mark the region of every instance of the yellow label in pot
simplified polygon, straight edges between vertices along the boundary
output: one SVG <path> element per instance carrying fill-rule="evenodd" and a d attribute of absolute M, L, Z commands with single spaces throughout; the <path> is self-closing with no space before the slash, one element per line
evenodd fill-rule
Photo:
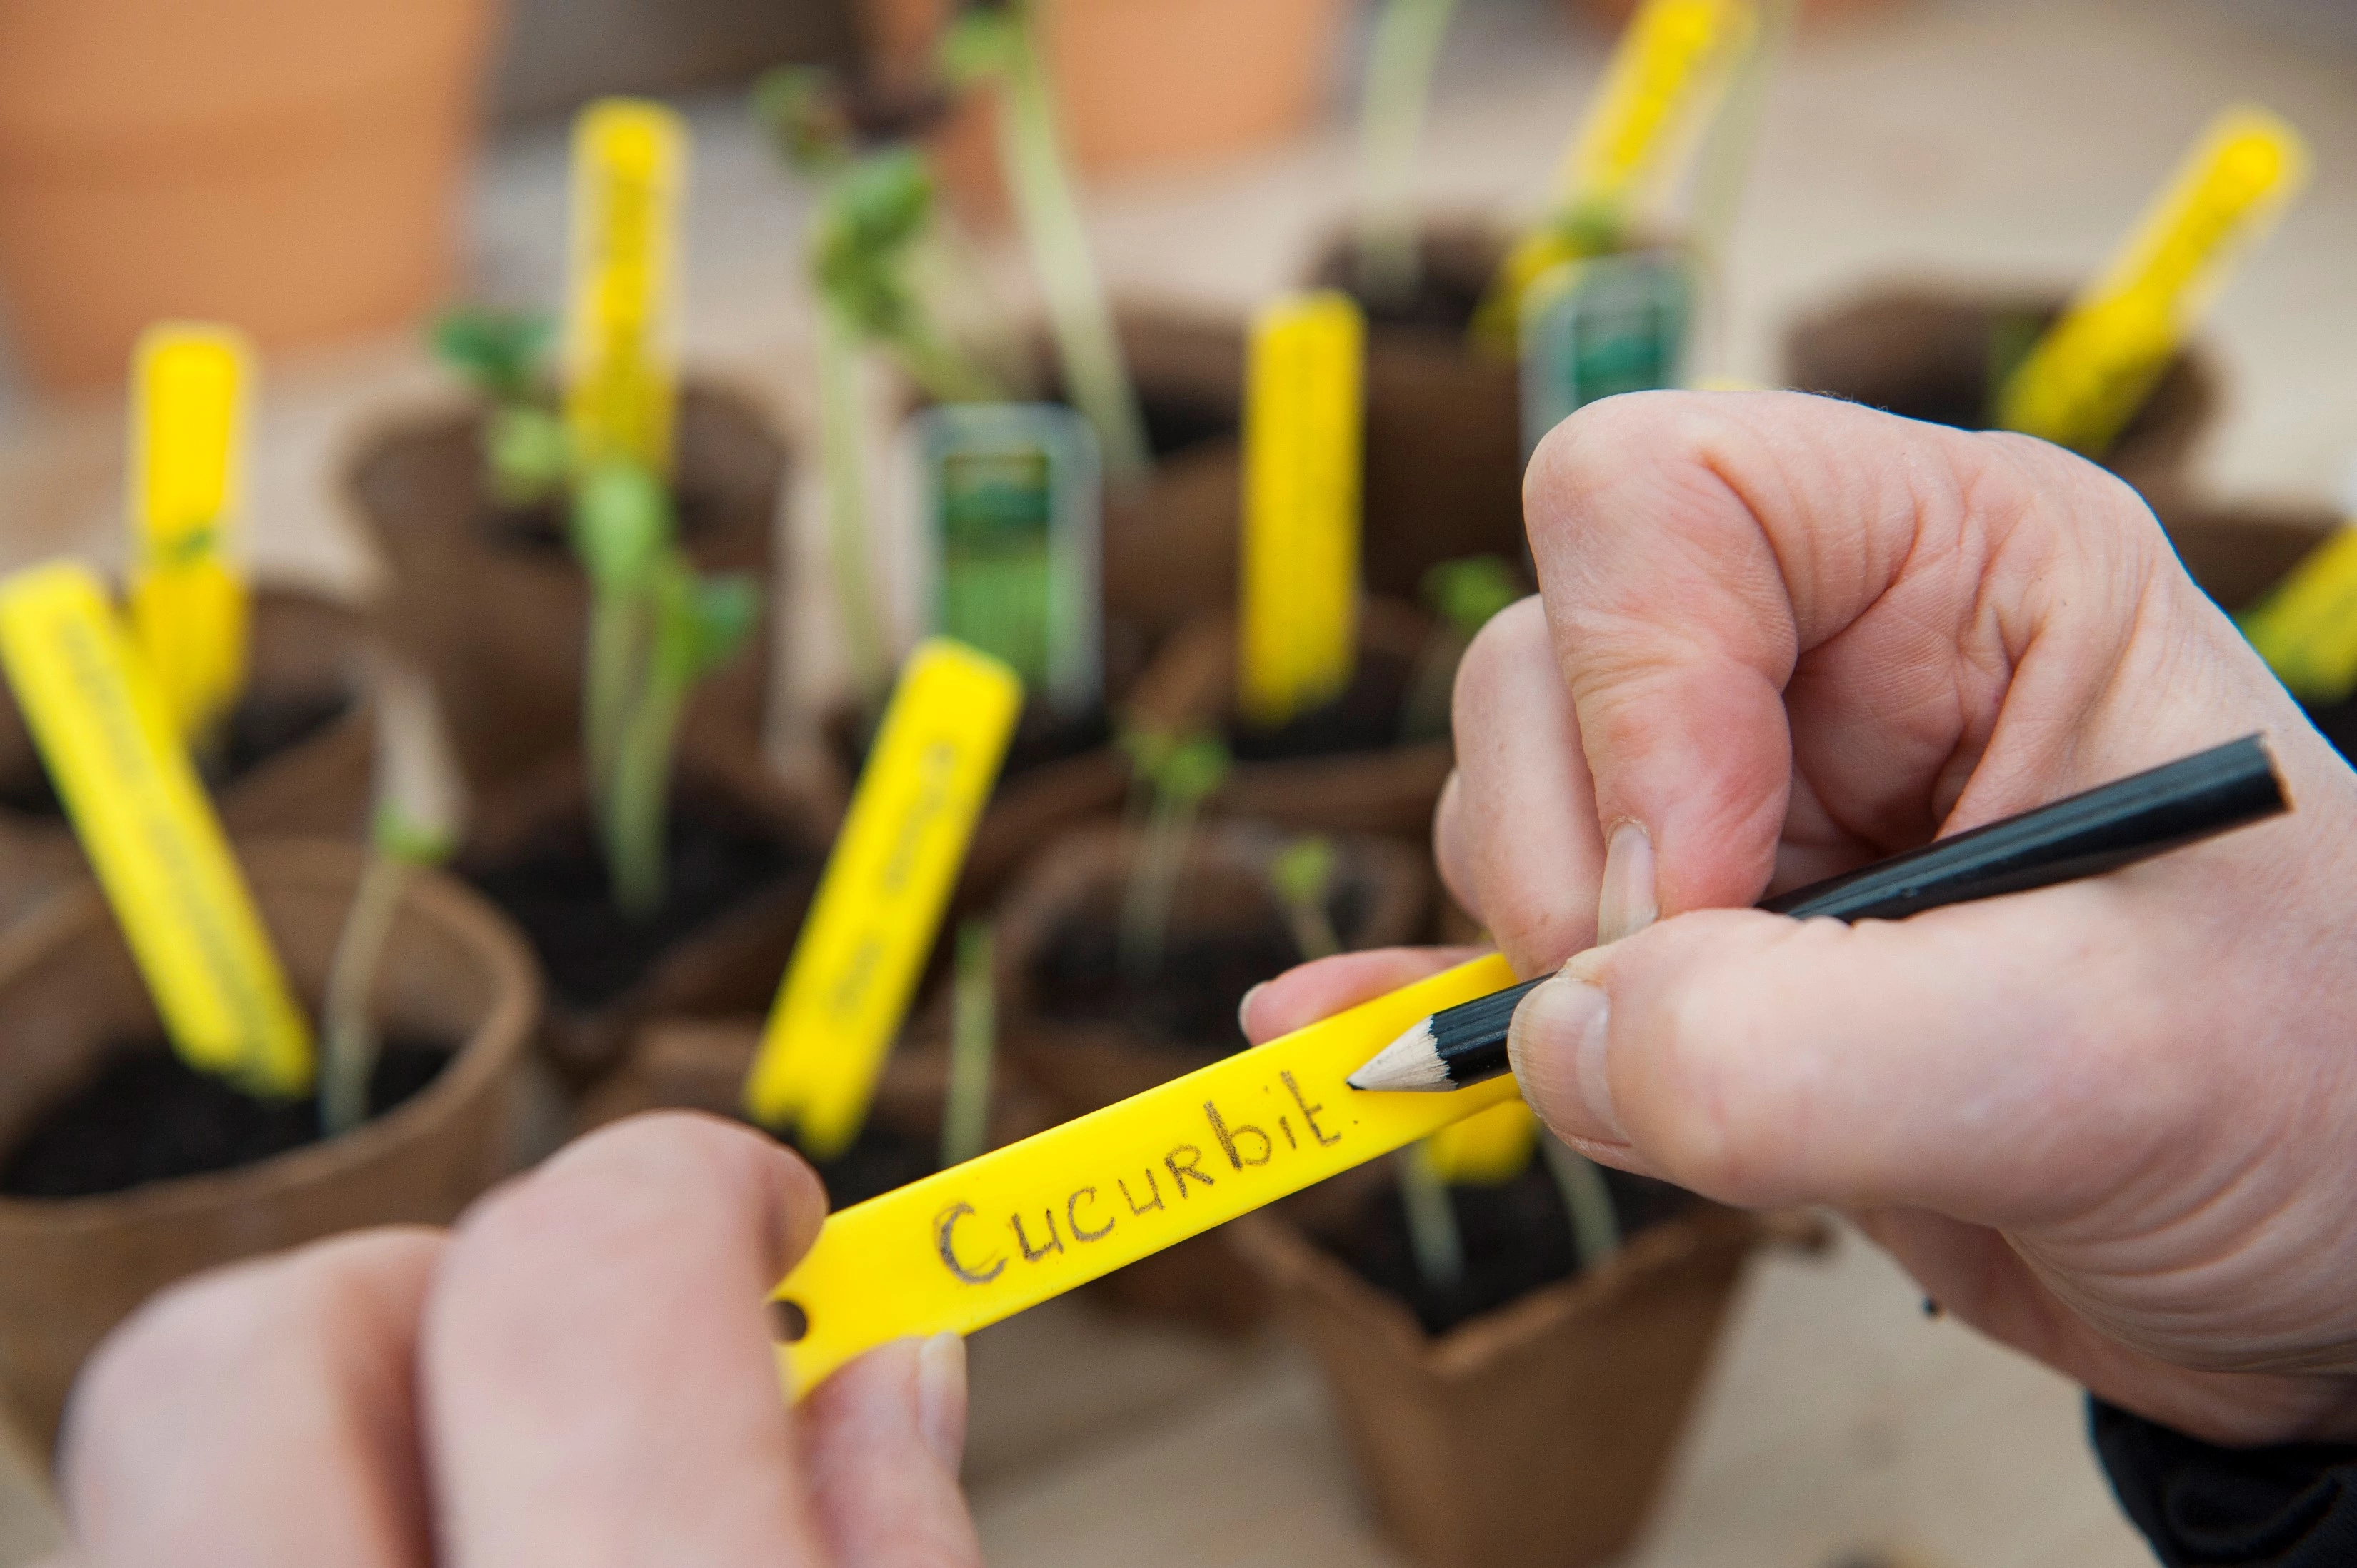
<path fill-rule="evenodd" d="M 815 1159 L 828 1159 L 849 1146 L 864 1123 L 886 1056 L 898 1032 L 1019 714 L 1021 682 L 1005 664 L 955 642 L 936 638 L 920 644 L 905 665 L 795 948 L 744 1091 L 748 1113 L 772 1129 L 793 1129 L 798 1144 Z"/>
<path fill-rule="evenodd" d="M 1360 566 L 1363 322 L 1356 304 L 1339 292 L 1324 291 L 1278 300 L 1260 311 L 1253 325 L 1247 371 L 1238 662 L 1240 708 L 1252 723 L 1273 725 L 1341 693 L 1355 671 Z"/>
<path fill-rule="evenodd" d="M 576 456 L 586 465 L 611 456 L 635 460 L 662 474 L 670 471 L 675 417 L 675 305 L 678 230 L 689 152 L 689 134 L 680 115 L 658 103 L 608 98 L 587 106 L 576 120 L 573 140 L 571 206 L 571 274 L 567 322 L 566 419 Z"/>
<path fill-rule="evenodd" d="M 772 1293 L 781 1379 L 797 1398 L 856 1355 L 898 1337 L 977 1329 L 1515 1097 L 1510 1077 L 1452 1093 L 1364 1093 L 1343 1080 L 1405 1028 L 1437 1010 L 1508 987 L 1515 978 L 1503 958 L 1491 955 L 829 1217 L 813 1248 Z"/>
<path fill-rule="evenodd" d="M 234 552 L 242 509 L 242 462 L 253 355 L 244 337 L 229 327 L 163 322 L 144 331 L 135 350 L 131 379 L 126 509 L 130 537 L 129 600 L 133 627 L 166 710 L 181 735 L 202 738 L 234 705 L 245 682 L 249 594 Z"/>
<path fill-rule="evenodd" d="M 1618 246 L 1623 230 L 1672 183 L 1725 94 L 1734 66 L 1760 33 L 1757 0 L 1646 0 L 1631 17 L 1616 46 L 1590 107 L 1565 149 L 1549 219 L 1516 242 L 1502 263 L 1473 324 L 1476 336 L 1501 354 L 1512 351 L 1524 291 L 1553 268 Z"/>
<path fill-rule="evenodd" d="M 2357 527 L 2344 526 L 2310 552 L 2264 601 L 2239 618 L 2246 639 L 2291 693 L 2304 702 L 2318 705 L 2340 703 L 2357 692 Z"/>
<path fill-rule="evenodd" d="M 77 564 L 57 563 L 17 573 L 0 584 L 0 656 L 27 723 L 177 1049 L 193 1067 L 235 1079 L 257 1093 L 295 1094 L 309 1087 L 314 1065 L 307 1026 L 285 982 L 245 883 L 159 694 L 91 574 Z"/>
<path fill-rule="evenodd" d="M 1434 1176 L 1451 1185 L 1496 1185 L 1512 1180 L 1528 1167 L 1536 1149 L 1540 1122 L 1525 1102 L 1517 1098 L 1446 1127 L 1426 1141 L 1426 1152 Z"/>
<path fill-rule="evenodd" d="M 2263 109 L 2241 105 L 2220 113 L 2111 262 L 2008 377 L 1997 398 L 1996 422 L 2005 428 L 2031 434 L 2094 457 L 2107 450 L 2155 387 L 2185 338 L 2222 287 L 2234 261 L 2268 231 L 2306 179 L 2311 160 L 2305 142 L 2290 124 Z"/>

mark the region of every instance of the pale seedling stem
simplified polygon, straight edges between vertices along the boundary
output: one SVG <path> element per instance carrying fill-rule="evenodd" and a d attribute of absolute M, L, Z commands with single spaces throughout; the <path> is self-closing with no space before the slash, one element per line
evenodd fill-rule
<path fill-rule="evenodd" d="M 867 447 L 866 411 L 861 388 L 856 329 L 831 302 L 820 301 L 818 352 L 821 387 L 822 469 L 830 555 L 837 609 L 842 621 L 846 653 L 864 711 L 874 714 L 883 702 L 891 674 L 873 584 L 867 536 L 868 513 L 864 470 Z"/>
<path fill-rule="evenodd" d="M 957 932 L 948 1085 L 942 1122 L 941 1165 L 945 1169 L 980 1155 L 987 1145 L 990 1094 L 996 1027 L 994 934 L 988 920 L 975 917 L 962 923 Z"/>
<path fill-rule="evenodd" d="M 1394 1157 L 1394 1167 L 1417 1271 L 1428 1289 L 1444 1296 L 1462 1283 L 1465 1262 L 1461 1232 L 1458 1225 L 1448 1187 L 1434 1169 L 1426 1144 L 1420 1142 L 1399 1151 Z"/>
<path fill-rule="evenodd" d="M 1222 785 L 1232 764 L 1226 746 L 1209 735 L 1174 742 L 1166 737 L 1144 736 L 1125 738 L 1134 767 L 1153 787 L 1152 803 L 1125 892 L 1118 935 L 1121 972 L 1134 984 L 1158 973 L 1165 958 L 1173 908 L 1201 802 Z"/>
<path fill-rule="evenodd" d="M 1284 909 L 1297 945 L 1306 961 L 1339 954 L 1344 949 L 1328 910 L 1340 859 L 1331 840 L 1313 835 L 1295 840 L 1277 854 L 1270 867 L 1270 882 Z"/>
<path fill-rule="evenodd" d="M 1433 73 L 1458 0 L 1384 0 L 1374 26 L 1361 109 L 1360 140 L 1362 182 L 1355 261 L 1356 284 L 1361 299 L 1377 306 L 1412 299 L 1421 282 L 1421 258 L 1415 190 L 1416 156 L 1422 141 Z"/>
<path fill-rule="evenodd" d="M 1571 1218 L 1576 1257 L 1582 1273 L 1601 1263 L 1618 1250 L 1621 1238 L 1609 1190 L 1599 1166 L 1559 1141 L 1552 1133 L 1541 1130 L 1540 1147 Z"/>

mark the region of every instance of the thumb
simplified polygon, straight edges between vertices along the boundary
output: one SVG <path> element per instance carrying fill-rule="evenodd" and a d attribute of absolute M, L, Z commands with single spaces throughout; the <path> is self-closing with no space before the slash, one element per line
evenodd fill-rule
<path fill-rule="evenodd" d="M 1604 1162 L 1645 1171 L 1728 1203 L 1756 1208 L 1802 1203 L 1931 1208 L 1984 1224 L 2023 1224 L 2102 1196 L 2070 1187 L 2157 1157 L 2200 1113 L 2195 1075 L 2163 1071 L 2174 1033 L 2200 1024 L 2157 1004 L 2169 972 L 2194 972 L 2200 960 L 2166 929 L 2128 940 L 2123 887 L 2086 883 L 1918 915 L 1904 922 L 1804 920 L 1745 909 L 1691 912 L 1577 957 L 1523 1001 L 1509 1044 L 1523 1096 L 1557 1133 Z"/>

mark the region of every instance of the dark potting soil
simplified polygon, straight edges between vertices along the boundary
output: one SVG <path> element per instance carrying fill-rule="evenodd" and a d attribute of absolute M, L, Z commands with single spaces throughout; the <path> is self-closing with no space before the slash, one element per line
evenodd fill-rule
<path fill-rule="evenodd" d="M 2328 706 L 2306 708 L 2308 716 L 2343 758 L 2357 764 L 2357 698 Z"/>
<path fill-rule="evenodd" d="M 847 1150 L 834 1159 L 815 1165 L 828 1195 L 830 1211 L 838 1211 L 931 1175 L 940 1168 L 938 1139 L 920 1138 L 902 1129 L 871 1119 Z"/>
<path fill-rule="evenodd" d="M 724 800 L 690 791 L 673 804 L 665 830 L 666 897 L 659 909 L 639 920 L 624 915 L 613 902 L 608 870 L 586 814 L 550 822 L 505 860 L 459 867 L 464 876 L 519 925 L 536 952 L 556 997 L 572 1007 L 593 1008 L 624 993 L 681 940 L 766 887 L 815 864 L 815 854 L 785 842 Z"/>
<path fill-rule="evenodd" d="M 487 492 L 480 497 L 476 526 L 498 544 L 527 553 L 569 556 L 571 549 L 568 523 L 564 511 L 553 501 L 521 507 L 504 504 Z M 716 532 L 728 515 L 733 499 L 691 484 L 673 490 L 673 497 L 679 539 L 689 545 Z"/>
<path fill-rule="evenodd" d="M 239 1168 L 316 1143 L 321 1137 L 316 1098 L 265 1101 L 248 1095 L 218 1078 L 190 1068 L 159 1038 L 121 1040 L 107 1047 L 95 1078 L 48 1111 L 0 1162 L 0 1194 L 21 1198 L 62 1199 L 120 1192 L 144 1184 Z M 377 1117 L 414 1097 L 436 1079 L 455 1054 L 446 1040 L 398 1036 L 384 1039 L 369 1086 L 368 1114 Z"/>
<path fill-rule="evenodd" d="M 1398 743 L 1404 707 L 1414 674 L 1411 661 L 1386 652 L 1370 651 L 1362 654 L 1354 681 L 1340 696 L 1278 726 L 1261 730 L 1238 720 L 1229 736 L 1232 753 L 1238 762 L 1258 762 L 1325 757 L 1389 749 Z"/>
<path fill-rule="evenodd" d="M 1488 288 L 1488 278 L 1427 265 L 1422 271 L 1415 291 L 1403 298 L 1369 299 L 1352 284 L 1346 289 L 1360 305 L 1371 327 L 1416 329 L 1455 335 L 1467 331 Z"/>
<path fill-rule="evenodd" d="M 1301 951 L 1273 909 L 1264 918 L 1231 927 L 1175 930 L 1160 971 L 1141 983 L 1121 972 L 1118 917 L 1102 909 L 1070 914 L 1054 930 L 1037 961 L 1032 979 L 1039 1015 L 1059 1022 L 1114 1024 L 1139 1040 L 1181 1051 L 1228 1054 L 1245 1046 L 1237 1017 L 1243 997 L 1253 986 L 1302 961 Z M 1347 945 L 1370 913 L 1371 894 L 1362 884 L 1345 879 L 1329 902 L 1329 917 Z"/>
<path fill-rule="evenodd" d="M 196 754 L 199 774 L 208 789 L 216 792 L 230 786 L 263 764 L 325 730 L 349 711 L 354 699 L 350 692 L 339 687 L 298 692 L 250 693 L 231 713 L 218 745 Z M 0 808 L 27 816 L 63 817 L 63 805 L 45 765 L 36 754 L 33 767 L 0 782 Z"/>
<path fill-rule="evenodd" d="M 1448 1188 L 1464 1249 L 1466 1270 L 1457 1288 L 1442 1293 L 1428 1287 L 1417 1268 L 1403 1203 L 1394 1184 L 1371 1193 L 1343 1230 L 1322 1242 L 1365 1280 L 1406 1304 L 1427 1333 L 1437 1335 L 1578 1272 L 1569 1216 L 1544 1160 L 1537 1157 L 1524 1173 L 1503 1184 L 1454 1186 Z M 1607 1168 L 1603 1172 L 1624 1240 L 1686 1211 L 1696 1201 L 1692 1194 L 1668 1184 Z"/>

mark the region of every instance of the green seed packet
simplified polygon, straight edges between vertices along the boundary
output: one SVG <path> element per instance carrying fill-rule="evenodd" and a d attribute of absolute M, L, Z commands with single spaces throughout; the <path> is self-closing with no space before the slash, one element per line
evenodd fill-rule
<path fill-rule="evenodd" d="M 1620 392 L 1674 387 L 1681 383 L 1695 292 L 1693 266 L 1684 254 L 1667 249 L 1594 257 L 1559 266 L 1542 277 L 1527 293 L 1522 317 L 1521 376 L 1524 451 L 1526 456 L 1556 424 L 1587 403 Z"/>
<path fill-rule="evenodd" d="M 1099 573 L 1101 510 L 1096 446 L 1086 419 L 1060 404 L 948 404 L 923 411 L 910 424 L 930 573 L 928 597 L 931 629 L 993 655 L 1015 668 L 1033 697 L 1062 714 L 1083 712 L 1102 697 Z"/>

